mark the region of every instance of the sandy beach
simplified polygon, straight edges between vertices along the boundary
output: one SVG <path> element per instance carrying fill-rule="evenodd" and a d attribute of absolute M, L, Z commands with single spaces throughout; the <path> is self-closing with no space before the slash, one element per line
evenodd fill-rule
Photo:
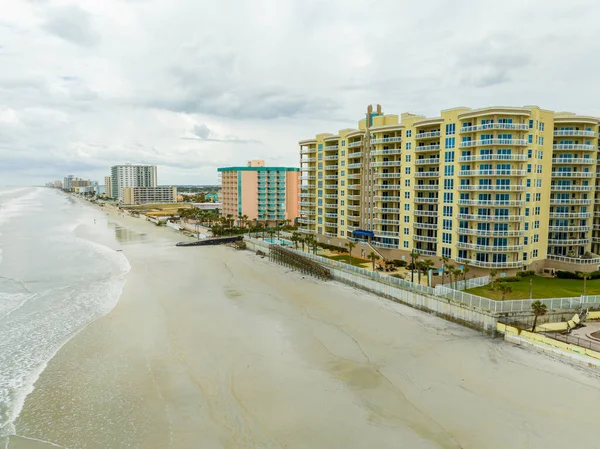
<path fill-rule="evenodd" d="M 175 232 L 135 218 L 118 216 L 111 208 L 98 213 L 98 222 L 86 224 L 76 230 L 82 238 L 95 239 L 94 226 L 116 226 L 117 242 L 100 242 L 123 250 L 131 266 L 121 299 L 111 313 L 93 322 L 61 348 L 36 383 L 15 424 L 18 437 L 10 437 L 6 448 L 376 448 L 598 448 L 595 410 L 600 401 L 599 374 L 538 354 L 335 282 L 326 283 L 307 278 L 246 252 L 224 247 L 175 248 L 174 243 L 184 238 Z"/>

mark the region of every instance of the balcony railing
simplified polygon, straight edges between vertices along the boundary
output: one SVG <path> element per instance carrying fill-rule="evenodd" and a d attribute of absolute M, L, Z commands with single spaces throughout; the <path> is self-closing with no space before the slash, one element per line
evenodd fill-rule
<path fill-rule="evenodd" d="M 478 221 L 497 222 L 517 222 L 524 221 L 525 217 L 522 215 L 489 215 L 467 214 L 458 214 L 457 217 L 460 220 Z"/>
<path fill-rule="evenodd" d="M 363 153 L 361 152 L 353 152 L 355 153 L 350 153 L 348 154 L 348 158 L 359 158 L 363 156 Z"/>
<path fill-rule="evenodd" d="M 301 167 L 301 172 L 312 172 L 316 171 L 316 167 L 303 167 L 302 169 Z"/>
<path fill-rule="evenodd" d="M 338 217 L 337 213 L 324 213 L 325 217 L 330 218 L 336 218 Z"/>
<path fill-rule="evenodd" d="M 324 184 L 324 188 L 327 189 L 337 189 L 338 187 L 337 183 L 333 184 L 329 183 L 331 184 Z"/>
<path fill-rule="evenodd" d="M 314 202 L 308 202 L 302 201 L 298 204 L 302 207 L 313 207 L 317 204 Z"/>
<path fill-rule="evenodd" d="M 402 186 L 400 185 L 394 184 L 382 185 L 384 184 L 379 184 L 375 186 L 375 190 L 400 190 Z"/>
<path fill-rule="evenodd" d="M 414 248 L 415 253 L 425 256 L 436 256 L 437 254 L 437 252 L 435 251 L 422 249 L 420 248 Z"/>
<path fill-rule="evenodd" d="M 324 208 L 327 209 L 338 209 L 338 204 L 336 203 L 325 203 Z"/>
<path fill-rule="evenodd" d="M 391 213 L 398 214 L 402 211 L 401 210 L 400 208 L 375 208 L 373 209 L 375 213 Z"/>
<path fill-rule="evenodd" d="M 375 156 L 396 155 L 400 155 L 402 152 L 401 147 L 396 149 L 372 150 L 370 154 Z"/>
<path fill-rule="evenodd" d="M 414 186 L 414 190 L 425 191 L 435 191 L 439 190 L 439 184 L 415 184 Z"/>
<path fill-rule="evenodd" d="M 568 185 L 551 185 L 551 190 L 554 191 L 592 191 L 594 187 L 588 185 L 584 186 Z"/>
<path fill-rule="evenodd" d="M 349 184 L 347 187 L 348 190 L 359 190 L 361 189 L 361 185 L 360 183 L 357 183 L 353 184 Z"/>
<path fill-rule="evenodd" d="M 313 210 L 305 210 L 301 209 L 300 211 L 300 215 L 312 216 L 316 215 L 316 212 Z"/>
<path fill-rule="evenodd" d="M 431 243 L 437 243 L 438 239 L 437 237 L 427 236 L 425 236 L 417 234 L 413 234 L 413 239 L 416 241 Z"/>
<path fill-rule="evenodd" d="M 306 234 L 314 234 L 315 232 L 316 231 L 311 229 L 300 227 L 298 228 L 298 232 Z"/>
<path fill-rule="evenodd" d="M 524 230 L 509 230 L 505 231 L 489 230 L 483 230 L 468 228 L 457 228 L 457 233 L 461 234 L 494 237 L 515 237 L 524 236 L 525 232 Z"/>
<path fill-rule="evenodd" d="M 402 201 L 401 197 L 399 196 L 375 196 L 374 199 L 376 201 L 393 202 L 397 202 Z"/>
<path fill-rule="evenodd" d="M 297 221 L 302 224 L 315 224 L 315 220 L 302 218 L 299 218 Z"/>
<path fill-rule="evenodd" d="M 326 151 L 335 150 L 336 150 L 340 147 L 337 145 L 329 145 L 331 146 L 326 146 L 325 149 Z"/>
<path fill-rule="evenodd" d="M 440 176 L 440 172 L 438 171 L 424 171 L 422 172 L 415 172 L 414 175 L 417 178 L 436 177 L 438 177 Z"/>
<path fill-rule="evenodd" d="M 300 192 L 299 197 L 304 198 L 315 198 L 316 196 L 315 194 L 311 193 L 301 193 Z"/>
<path fill-rule="evenodd" d="M 300 152 L 300 154 L 304 155 L 305 154 L 309 154 L 316 153 L 316 148 L 309 148 L 307 149 L 302 149 Z"/>
<path fill-rule="evenodd" d="M 401 142 L 401 137 L 389 137 L 385 138 L 371 139 L 371 144 L 393 143 L 397 142 Z"/>
<path fill-rule="evenodd" d="M 400 173 L 375 173 L 374 176 L 376 178 L 386 179 L 395 178 L 401 178 L 403 175 Z"/>
<path fill-rule="evenodd" d="M 326 165 L 325 168 L 325 170 L 338 170 L 338 165 Z"/>
<path fill-rule="evenodd" d="M 592 172 L 572 171 L 561 172 L 557 171 L 552 171 L 550 175 L 554 178 L 566 177 L 573 178 L 593 178 L 596 174 Z"/>
<path fill-rule="evenodd" d="M 349 149 L 350 148 L 360 147 L 362 145 L 362 141 L 358 141 L 354 142 L 350 142 L 348 145 Z"/>
<path fill-rule="evenodd" d="M 361 196 L 359 195 L 349 195 L 346 197 L 350 200 L 360 200 L 361 198 Z"/>
<path fill-rule="evenodd" d="M 457 190 L 474 191 L 524 191 L 526 186 L 520 185 L 472 185 L 459 185 Z"/>
<path fill-rule="evenodd" d="M 419 196 L 415 197 L 413 201 L 414 203 L 427 204 L 436 204 L 439 202 L 439 198 L 435 197 L 430 198 L 428 197 L 417 197 Z"/>
<path fill-rule="evenodd" d="M 362 163 L 354 163 L 352 164 L 348 164 L 347 168 L 350 169 L 360 168 L 362 167 Z"/>
<path fill-rule="evenodd" d="M 438 228 L 438 224 L 416 222 L 412 224 L 415 229 L 422 229 L 437 230 Z"/>
<path fill-rule="evenodd" d="M 357 211 L 361 211 L 361 206 L 359 205 L 348 205 L 346 206 L 348 210 Z"/>
<path fill-rule="evenodd" d="M 517 154 L 487 154 L 485 155 L 478 155 L 460 156 L 458 159 L 459 162 L 465 162 L 488 161 L 527 161 L 527 155 Z"/>
<path fill-rule="evenodd" d="M 508 145 L 523 146 L 529 145 L 528 144 L 527 140 L 523 139 L 487 139 L 483 140 L 476 140 L 460 142 L 460 148 L 464 148 L 480 146 Z"/>
<path fill-rule="evenodd" d="M 415 151 L 419 152 L 432 151 L 439 151 L 440 149 L 440 145 L 438 144 L 436 145 L 431 145 L 417 146 L 415 149 Z"/>
<path fill-rule="evenodd" d="M 324 235 L 327 237 L 335 237 L 333 238 L 337 237 L 337 233 L 325 232 L 324 231 Z"/>
<path fill-rule="evenodd" d="M 459 176 L 467 177 L 470 176 L 526 176 L 526 170 L 521 170 L 499 169 L 493 169 L 491 170 L 459 170 Z"/>
<path fill-rule="evenodd" d="M 580 130 L 554 130 L 554 136 L 557 137 L 569 136 L 586 137 L 596 137 L 596 132 L 592 131 Z"/>
<path fill-rule="evenodd" d="M 301 181 L 308 180 L 316 180 L 316 176 L 300 176 L 299 178 Z"/>
<path fill-rule="evenodd" d="M 484 124 L 469 126 L 465 126 L 460 129 L 460 133 L 468 133 L 481 131 L 488 130 L 507 130 L 526 131 L 529 129 L 528 124 L 506 123 L 487 123 L 489 124 Z"/>
<path fill-rule="evenodd" d="M 463 242 L 457 242 L 456 247 L 463 249 L 475 250 L 480 251 L 501 253 L 504 252 L 516 252 L 523 251 L 525 245 L 509 245 L 505 246 L 485 245 L 481 245 Z"/>
<path fill-rule="evenodd" d="M 337 228 L 338 226 L 337 222 L 325 221 L 324 224 L 325 226 Z"/>
<path fill-rule="evenodd" d="M 312 157 L 311 158 L 307 158 L 301 159 L 300 163 L 307 163 L 316 162 L 316 158 Z"/>
<path fill-rule="evenodd" d="M 554 144 L 553 146 L 553 150 L 573 150 L 592 151 L 596 151 L 596 146 L 592 145 L 582 144 Z"/>
<path fill-rule="evenodd" d="M 386 243 L 375 241 L 371 241 L 371 245 L 378 247 L 385 248 L 393 249 L 397 249 L 398 247 L 398 245 L 397 245 Z"/>
<path fill-rule="evenodd" d="M 324 160 L 329 161 L 334 160 L 338 160 L 338 155 L 329 155 L 324 157 Z"/>
<path fill-rule="evenodd" d="M 338 198 L 338 194 L 326 194 L 323 196 L 327 199 L 336 199 Z"/>
<path fill-rule="evenodd" d="M 552 163 L 555 164 L 581 164 L 592 165 L 596 163 L 595 159 L 589 158 L 569 158 L 562 157 L 558 158 L 552 158 Z"/>
<path fill-rule="evenodd" d="M 550 212 L 549 216 L 554 219 L 567 218 L 572 218 L 576 219 L 583 218 L 590 218 L 591 216 L 591 212 L 577 212 L 569 213 L 571 212 L 566 213 L 562 212 Z"/>
<path fill-rule="evenodd" d="M 437 165 L 440 163 L 440 159 L 438 158 L 426 158 L 422 159 L 416 159 L 415 161 L 415 165 Z"/>
<path fill-rule="evenodd" d="M 585 258 L 574 258 L 565 256 L 548 254 L 547 259 L 551 260 L 555 260 L 561 262 L 576 264 L 600 264 L 600 257 L 589 258 L 583 259 Z"/>
<path fill-rule="evenodd" d="M 375 236 L 378 237 L 398 237 L 400 236 L 400 232 L 394 231 L 387 231 L 377 230 L 373 230 Z"/>
<path fill-rule="evenodd" d="M 416 140 L 423 139 L 440 137 L 441 133 L 440 131 L 434 131 L 430 132 L 426 132 L 416 133 L 414 136 Z"/>
<path fill-rule="evenodd" d="M 466 199 L 459 199 L 458 202 L 459 205 L 474 206 L 489 206 L 496 207 L 494 206 L 503 207 L 519 207 L 525 205 L 525 200 L 488 200 Z"/>
<path fill-rule="evenodd" d="M 402 163 L 401 161 L 383 161 L 379 162 L 375 162 L 371 164 L 371 166 L 376 167 L 399 167 L 403 164 Z"/>
<path fill-rule="evenodd" d="M 586 232 L 590 230 L 590 226 L 552 226 L 552 225 L 547 229 L 551 232 Z"/>
<path fill-rule="evenodd" d="M 523 266 L 524 262 L 523 261 L 501 262 L 492 262 L 482 261 L 457 257 L 456 260 L 459 263 L 464 263 L 468 265 L 484 268 L 496 269 L 501 268 L 517 268 Z"/>
<path fill-rule="evenodd" d="M 550 199 L 550 204 L 553 205 L 591 205 L 592 203 L 592 199 Z"/>
<path fill-rule="evenodd" d="M 548 245 L 559 246 L 577 246 L 586 245 L 590 243 L 590 239 L 549 239 L 548 241 Z"/>
<path fill-rule="evenodd" d="M 399 226 L 400 224 L 400 220 L 398 219 L 394 220 L 388 219 L 375 218 L 374 221 L 374 223 L 378 224 L 391 225 L 395 225 Z"/>
<path fill-rule="evenodd" d="M 438 217 L 439 213 L 439 211 L 435 211 L 421 210 L 416 209 L 415 211 L 414 209 L 414 215 L 417 216 L 437 217 Z"/>
<path fill-rule="evenodd" d="M 338 179 L 338 175 L 325 175 L 324 179 L 329 180 L 336 180 Z"/>

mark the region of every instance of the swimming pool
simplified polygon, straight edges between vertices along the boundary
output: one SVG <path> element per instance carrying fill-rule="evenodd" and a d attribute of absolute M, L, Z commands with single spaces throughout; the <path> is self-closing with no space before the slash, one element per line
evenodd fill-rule
<path fill-rule="evenodd" d="M 267 238 L 263 240 L 267 243 L 274 244 L 278 244 L 284 246 L 293 246 L 294 244 L 292 241 L 283 239 L 271 238 Z"/>

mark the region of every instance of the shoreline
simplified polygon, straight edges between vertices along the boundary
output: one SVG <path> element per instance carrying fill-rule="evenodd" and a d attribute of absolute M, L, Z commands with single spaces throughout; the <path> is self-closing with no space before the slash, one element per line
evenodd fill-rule
<path fill-rule="evenodd" d="M 575 429 L 562 429 L 565 394 L 579 405 L 568 413 L 583 426 L 592 425 L 592 411 L 600 398 L 598 375 L 486 337 L 480 333 L 337 282 L 323 282 L 303 276 L 245 251 L 224 247 L 204 247 L 192 250 L 176 249 L 174 243 L 182 237 L 138 219 L 116 215 L 115 224 L 125 228 L 121 247 L 132 267 L 119 301 L 110 313 L 96 320 L 61 348 L 38 380 L 17 421 L 18 433 L 63 447 L 206 447 L 210 448 L 301 447 L 366 447 L 397 448 L 398 442 L 415 449 L 474 447 L 518 447 L 545 448 L 562 447 L 576 437 L 583 448 L 593 443 Z M 13 440 L 8 449 L 51 448 L 50 444 Z M 540 396 L 532 404 L 528 393 L 537 389 L 556 393 Z M 540 407 L 546 411 L 543 417 L 531 413 Z"/>

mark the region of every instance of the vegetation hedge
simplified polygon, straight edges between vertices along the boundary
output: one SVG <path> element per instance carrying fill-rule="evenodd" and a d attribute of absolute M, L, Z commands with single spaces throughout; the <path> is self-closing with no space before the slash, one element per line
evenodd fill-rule
<path fill-rule="evenodd" d="M 581 279 L 577 273 L 567 271 L 563 271 L 559 270 L 556 274 L 558 278 L 565 279 Z M 588 279 L 599 279 L 600 277 L 600 271 L 596 271 L 589 273 Z"/>

